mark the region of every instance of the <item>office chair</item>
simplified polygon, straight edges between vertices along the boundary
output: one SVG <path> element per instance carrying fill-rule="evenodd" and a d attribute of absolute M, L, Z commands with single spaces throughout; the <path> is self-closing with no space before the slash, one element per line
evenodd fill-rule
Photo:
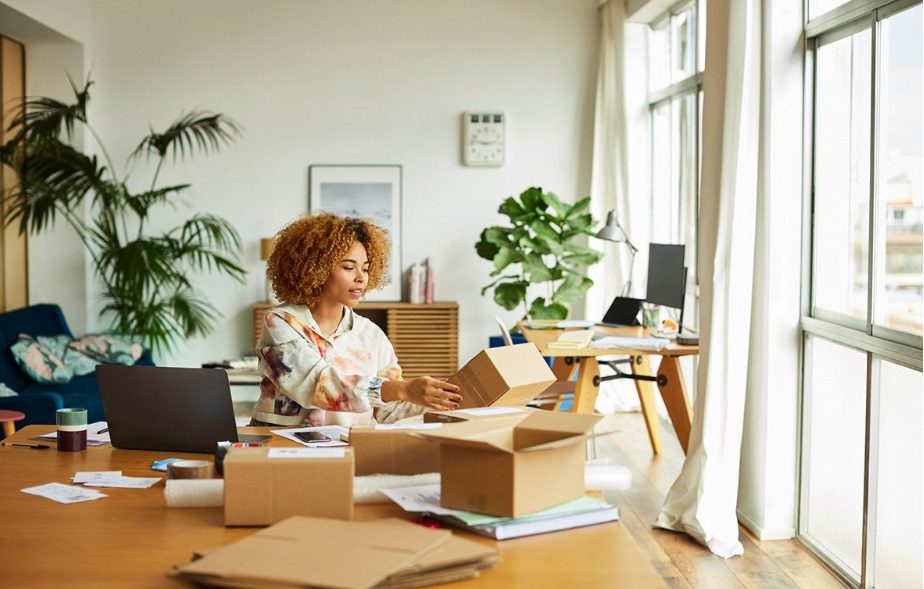
<path fill-rule="evenodd" d="M 494 319 L 496 323 L 497 323 L 501 330 L 501 335 L 504 341 L 504 345 L 508 346 L 513 345 L 509 330 L 505 325 L 501 318 L 495 315 Z"/>

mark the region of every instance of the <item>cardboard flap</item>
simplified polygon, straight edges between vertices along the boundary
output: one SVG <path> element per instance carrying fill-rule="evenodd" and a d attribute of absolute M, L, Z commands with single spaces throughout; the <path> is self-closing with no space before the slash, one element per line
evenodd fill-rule
<path fill-rule="evenodd" d="M 530 452 L 547 450 L 555 448 L 565 447 L 599 437 L 616 433 L 617 430 L 609 430 L 611 431 L 589 433 L 585 434 L 575 435 L 529 446 L 530 447 L 518 448 L 516 452 Z"/>
<path fill-rule="evenodd" d="M 496 417 L 489 419 L 447 424 L 440 430 L 426 431 L 420 431 L 410 435 L 426 438 L 457 446 L 495 450 L 509 453 L 513 451 L 513 428 L 531 413 L 524 413 Z"/>
<path fill-rule="evenodd" d="M 514 434 L 514 448 L 518 451 L 540 446 L 547 448 L 549 443 L 561 440 L 565 440 L 582 435 L 593 427 L 602 416 L 545 411 L 531 414 L 517 425 Z"/>
<path fill-rule="evenodd" d="M 596 423 L 602 419 L 601 415 L 553 411 L 532 411 L 516 426 L 520 429 L 532 429 L 575 434 L 581 434 L 590 431 Z"/>

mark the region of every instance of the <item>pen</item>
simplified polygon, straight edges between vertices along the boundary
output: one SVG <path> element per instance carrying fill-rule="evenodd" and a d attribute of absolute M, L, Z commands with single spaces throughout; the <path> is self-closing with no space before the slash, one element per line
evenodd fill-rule
<path fill-rule="evenodd" d="M 14 447 L 23 447 L 27 448 L 40 450 L 49 449 L 50 446 L 42 444 L 28 444 L 16 443 L 2 442 L 0 445 Z"/>

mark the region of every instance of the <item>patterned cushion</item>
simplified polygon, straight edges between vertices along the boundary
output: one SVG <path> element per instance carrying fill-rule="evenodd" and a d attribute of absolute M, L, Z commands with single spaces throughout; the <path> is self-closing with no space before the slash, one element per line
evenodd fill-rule
<path fill-rule="evenodd" d="M 68 335 L 61 334 L 54 336 L 36 336 L 36 340 L 51 351 L 54 355 L 61 359 L 66 366 L 70 369 L 75 376 L 81 376 L 94 373 L 96 366 L 100 363 L 96 360 L 68 346 L 73 340 Z"/>
<path fill-rule="evenodd" d="M 74 375 L 59 357 L 33 337 L 26 334 L 20 334 L 16 343 L 11 347 L 11 351 L 16 361 L 23 370 L 34 380 L 41 383 L 68 383 Z"/>
<path fill-rule="evenodd" d="M 122 364 L 131 365 L 143 354 L 143 347 L 138 343 L 130 344 L 110 335 L 92 334 L 69 342 L 67 345 L 69 349 L 80 353 L 100 363 L 109 364 Z"/>
<path fill-rule="evenodd" d="M 4 383 L 0 383 L 0 397 L 7 397 L 18 396 L 17 392 L 11 389 Z"/>

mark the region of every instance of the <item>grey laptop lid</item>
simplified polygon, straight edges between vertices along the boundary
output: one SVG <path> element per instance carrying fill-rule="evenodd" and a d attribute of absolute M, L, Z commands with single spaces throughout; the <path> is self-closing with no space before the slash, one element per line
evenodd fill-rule
<path fill-rule="evenodd" d="M 96 371 L 112 444 L 115 448 L 187 452 L 203 452 L 214 453 L 217 441 L 238 441 L 227 372 L 220 369 L 109 365 L 98 365 Z"/>

